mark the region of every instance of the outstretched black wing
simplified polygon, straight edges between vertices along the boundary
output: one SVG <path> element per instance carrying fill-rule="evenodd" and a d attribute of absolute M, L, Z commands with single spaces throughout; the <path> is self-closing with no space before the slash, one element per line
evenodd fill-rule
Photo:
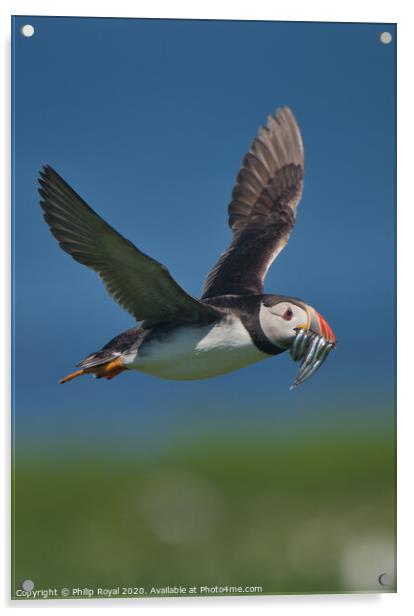
<path fill-rule="evenodd" d="M 44 217 L 60 246 L 76 260 L 96 271 L 100 276 L 110 295 L 139 321 L 146 320 L 153 322 L 213 322 L 218 314 L 214 309 L 186 293 L 175 281 L 163 265 L 140 251 L 129 241 L 123 237 L 94 212 L 72 188 L 49 166 L 45 166 L 40 174 L 39 181 L 40 185 L 41 205 L 44 211 Z"/>
<path fill-rule="evenodd" d="M 203 292 L 203 299 L 226 294 L 243 294 L 262 293 L 264 277 L 273 261 L 286 244 L 295 221 L 296 209 L 302 195 L 304 168 L 304 154 L 301 134 L 292 111 L 285 107 L 278 110 L 274 116 L 269 116 L 267 126 L 262 126 L 249 151 L 245 157 L 234 188 L 229 209 L 229 224 L 233 231 L 233 241 L 207 277 Z"/>

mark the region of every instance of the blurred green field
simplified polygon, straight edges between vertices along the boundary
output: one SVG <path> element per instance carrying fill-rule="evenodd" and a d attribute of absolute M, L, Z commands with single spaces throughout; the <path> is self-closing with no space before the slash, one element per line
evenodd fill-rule
<path fill-rule="evenodd" d="M 88 455 L 77 452 L 73 459 L 63 458 L 59 461 L 18 459 L 14 471 L 15 492 L 13 593 L 27 579 L 34 580 L 35 588 L 64 587 L 144 587 L 147 593 L 151 587 L 175 586 L 261 586 L 264 593 L 311 593 L 395 590 L 394 558 L 395 520 L 395 455 L 393 434 L 385 431 L 317 432 L 283 442 L 256 435 L 232 440 L 210 436 L 203 441 L 178 443 L 163 454 L 144 459 L 140 458 Z M 391 576 L 387 586 L 381 586 L 377 578 L 382 572 Z"/>

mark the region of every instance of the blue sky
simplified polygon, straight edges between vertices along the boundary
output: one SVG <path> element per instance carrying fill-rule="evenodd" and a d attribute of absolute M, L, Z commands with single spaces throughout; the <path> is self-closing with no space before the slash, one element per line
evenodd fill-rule
<path fill-rule="evenodd" d="M 221 425 L 272 428 L 309 422 L 341 421 L 351 414 L 357 422 L 369 421 L 379 412 L 391 415 L 394 391 L 395 109 L 395 29 L 394 25 L 17 17 L 13 23 L 14 97 L 14 173 L 15 391 L 17 438 L 40 433 L 45 441 L 69 434 L 88 443 L 111 436 L 120 444 L 130 439 L 167 438 L 172 430 L 213 428 L 219 430 Z M 96 275 L 61 251 L 45 225 L 38 203 L 36 176 L 43 163 L 52 164 L 94 209 L 145 252 L 164 263 L 179 283 L 196 296 L 200 293 L 205 275 L 231 240 L 225 211 L 239 166 L 259 126 L 280 105 L 290 105 L 299 121 L 305 145 L 305 189 L 291 241 L 268 273 L 266 291 L 300 297 L 321 311 L 333 328 L 340 344 L 321 371 L 311 380 L 293 392 L 287 391 L 297 369 L 287 354 L 211 381 L 187 383 L 164 382 L 140 374 L 125 374 L 108 383 L 85 378 L 63 387 L 57 383 L 80 359 L 132 324 L 131 317 L 109 298 Z M 20 26 L 32 22 L 36 33 L 31 39 L 20 36 Z M 394 43 L 381 45 L 378 35 L 385 29 L 393 33 Z"/>

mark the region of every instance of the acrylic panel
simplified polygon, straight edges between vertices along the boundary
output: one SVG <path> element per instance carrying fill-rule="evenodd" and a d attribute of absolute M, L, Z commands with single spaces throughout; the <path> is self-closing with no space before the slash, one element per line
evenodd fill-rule
<path fill-rule="evenodd" d="M 12 597 L 16 599 L 109 598 L 395 591 L 395 222 L 396 24 L 322 23 L 51 17 L 20 16 L 12 18 L 13 144 L 13 454 Z"/>

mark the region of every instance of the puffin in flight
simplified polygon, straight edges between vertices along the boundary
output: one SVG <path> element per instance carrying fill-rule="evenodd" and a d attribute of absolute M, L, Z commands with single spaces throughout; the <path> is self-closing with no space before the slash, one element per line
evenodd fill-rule
<path fill-rule="evenodd" d="M 134 370 L 165 379 L 182 380 L 206 379 L 230 372 L 289 350 L 294 361 L 300 361 L 300 366 L 292 388 L 309 378 L 320 367 L 336 344 L 335 335 L 326 321 L 314 308 L 297 298 L 263 293 L 264 278 L 271 264 L 287 243 L 296 218 L 296 210 L 303 190 L 304 154 L 300 131 L 292 111 L 284 106 L 268 117 L 267 125 L 261 127 L 244 160 L 233 190 L 228 211 L 233 236 L 230 245 L 207 276 L 201 299 L 191 296 L 175 281 L 165 266 L 142 252 L 108 224 L 48 165 L 43 167 L 39 178 L 41 202 L 45 220 L 64 251 L 99 274 L 109 294 L 137 320 L 137 325 L 113 338 L 100 350 L 89 355 L 78 364 L 79 369 L 60 380 L 62 384 L 84 374 L 92 374 L 97 378 L 111 379 L 126 370 Z"/>

